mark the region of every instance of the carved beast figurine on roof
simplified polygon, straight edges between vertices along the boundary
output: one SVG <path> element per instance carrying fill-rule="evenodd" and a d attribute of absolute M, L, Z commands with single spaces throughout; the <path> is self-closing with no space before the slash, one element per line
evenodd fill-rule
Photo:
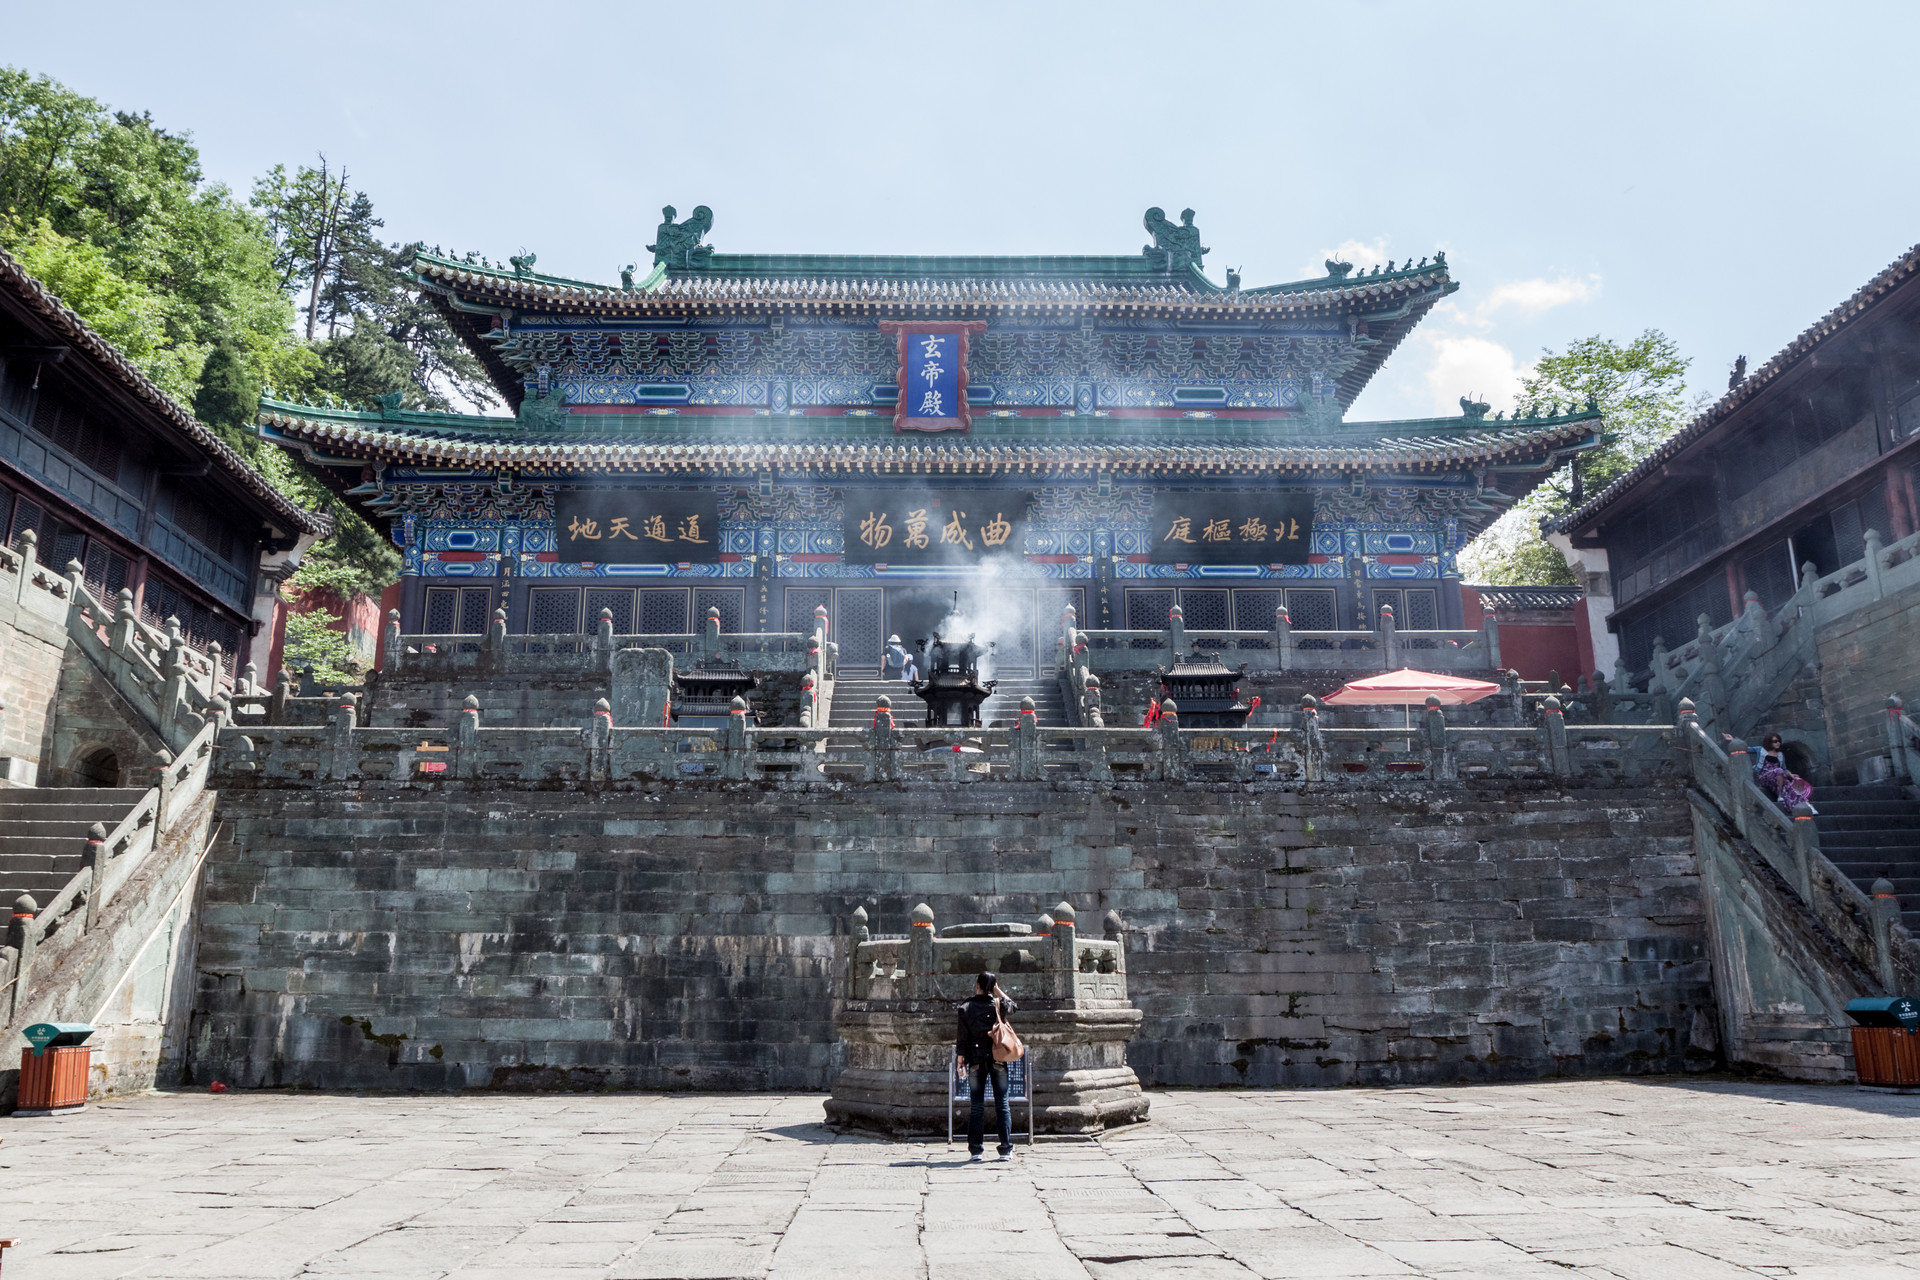
<path fill-rule="evenodd" d="M 689 268 L 706 265 L 714 251 L 712 247 L 699 244 L 714 224 L 712 211 L 705 205 L 697 206 L 685 222 L 675 223 L 676 209 L 669 205 L 662 209 L 663 219 L 656 232 L 656 243 L 645 246 L 654 253 L 655 265 L 664 263 L 669 267 Z"/>
<path fill-rule="evenodd" d="M 1142 253 L 1150 258 L 1162 258 L 1166 271 L 1178 273 L 1199 265 L 1203 256 L 1211 250 L 1200 244 L 1200 233 L 1193 223 L 1195 212 L 1192 208 L 1182 210 L 1181 223 L 1177 225 L 1168 220 L 1160 207 L 1153 207 L 1146 211 L 1142 223 L 1153 237 L 1154 244 L 1143 247 Z"/>

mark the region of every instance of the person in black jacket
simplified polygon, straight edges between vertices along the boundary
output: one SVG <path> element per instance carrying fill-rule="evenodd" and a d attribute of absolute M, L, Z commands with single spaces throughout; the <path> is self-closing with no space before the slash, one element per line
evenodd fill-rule
<path fill-rule="evenodd" d="M 977 976 L 977 994 L 957 1007 L 957 1021 L 955 1071 L 957 1077 L 969 1077 L 971 1106 L 968 1133 L 969 1148 L 973 1162 L 982 1160 L 984 1148 L 984 1091 L 990 1080 L 996 1104 L 999 1133 L 998 1160 L 1009 1161 L 1013 1150 L 1006 1064 L 994 1061 L 991 1035 L 997 1020 L 1011 1016 L 1016 1004 L 999 989 L 996 974 L 984 971 Z"/>

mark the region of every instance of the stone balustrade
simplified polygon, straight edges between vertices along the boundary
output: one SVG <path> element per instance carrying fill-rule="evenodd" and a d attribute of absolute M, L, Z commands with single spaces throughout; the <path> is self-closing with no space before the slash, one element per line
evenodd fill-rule
<path fill-rule="evenodd" d="M 1888 993 L 1920 989 L 1920 947 L 1900 919 L 1900 907 L 1891 883 L 1877 881 L 1870 897 L 1821 852 L 1813 807 L 1802 803 L 1789 816 L 1756 785 L 1749 745 L 1737 738 L 1727 738 L 1724 750 L 1703 727 L 1691 701 L 1682 700 L 1679 715 L 1680 746 L 1689 760 L 1689 777 L 1700 795 L 1707 799 L 1863 969 Z"/>
<path fill-rule="evenodd" d="M 699 632 L 659 634 L 614 634 L 611 610 L 601 609 L 595 633 L 508 635 L 505 609 L 496 610 L 484 635 L 413 635 L 400 632 L 399 610 L 389 610 L 382 655 L 382 675 L 445 680 L 462 674 L 559 673 L 606 673 L 612 669 L 613 656 L 622 650 L 658 649 L 675 655 L 676 666 L 693 667 L 720 664 L 746 672 L 812 672 L 822 682 L 831 676 L 838 647 L 826 639 L 826 614 L 817 608 L 812 631 L 722 634 L 718 609 L 709 609 Z"/>
<path fill-rule="evenodd" d="M 1664 701 L 1652 711 L 1659 719 L 1683 697 L 1694 702 L 1699 722 L 1715 730 L 1739 735 L 1750 732 L 1800 671 L 1817 658 L 1817 631 L 1854 611 L 1920 584 L 1920 532 L 1886 545 L 1877 530 L 1865 532 L 1863 557 L 1822 577 L 1810 562 L 1803 566 L 1799 590 L 1778 609 L 1769 614 L 1753 591 L 1747 592 L 1740 617 L 1716 629 L 1707 615 L 1699 615 L 1695 637 L 1680 647 L 1669 649 L 1663 636 L 1655 641 L 1645 691 Z M 1634 681 L 1621 665 L 1608 685 L 1614 695 L 1630 695 Z"/>
<path fill-rule="evenodd" d="M 1011 729 L 909 728 L 896 725 L 889 697 L 879 698 L 867 728 L 758 727 L 738 699 L 725 728 L 619 726 L 606 698 L 580 728 L 483 728 L 480 700 L 470 695 L 451 730 L 363 727 L 350 694 L 325 726 L 240 726 L 227 722 L 219 746 L 219 772 L 230 781 L 268 786 L 325 780 L 421 787 L 461 778 L 521 786 L 646 783 L 666 780 L 787 784 L 1055 782 L 1107 786 L 1127 782 L 1407 783 L 1494 778 L 1560 778 L 1591 786 L 1643 781 L 1674 770 L 1671 726 L 1566 724 L 1556 699 L 1547 700 L 1539 725 L 1521 728 L 1450 726 L 1436 702 L 1408 730 L 1323 728 L 1316 700 L 1304 699 L 1298 725 L 1274 729 L 1182 729 L 1176 702 L 1165 703 L 1154 727 L 1037 727 L 1029 699 Z"/>
<path fill-rule="evenodd" d="M 1075 608 L 1069 606 L 1062 616 L 1062 634 L 1056 642 L 1056 666 L 1068 677 L 1070 690 L 1081 688 L 1089 675 L 1151 671 L 1192 653 L 1230 651 L 1252 671 L 1389 671 L 1411 666 L 1438 671 L 1484 671 L 1501 669 L 1497 623 L 1490 617 L 1480 630 L 1399 630 L 1390 607 L 1381 608 L 1379 625 L 1372 631 L 1294 631 L 1286 607 L 1276 608 L 1273 626 L 1269 630 L 1188 629 L 1180 606 L 1171 608 L 1167 626 L 1158 630 L 1078 628 Z"/>

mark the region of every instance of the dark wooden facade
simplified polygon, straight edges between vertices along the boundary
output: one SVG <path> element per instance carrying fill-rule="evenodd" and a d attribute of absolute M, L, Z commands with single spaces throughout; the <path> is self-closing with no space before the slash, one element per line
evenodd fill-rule
<path fill-rule="evenodd" d="M 1917 245 L 1756 371 L 1733 384 L 1723 398 L 1627 475 L 1548 529 L 1587 578 L 1592 597 L 1611 596 L 1605 624 L 1629 673 L 1645 671 L 1656 638 L 1674 647 L 1692 638 L 1702 613 L 1716 626 L 1732 620 L 1750 589 L 1772 610 L 1791 596 L 1806 564 L 1822 575 L 1862 557 L 1867 529 L 1889 542 L 1916 530 L 1916 468 L 1920 468 L 1920 250 Z M 1595 634 L 1598 666 L 1612 665 L 1605 641 Z"/>
<path fill-rule="evenodd" d="M 261 592 L 269 619 L 274 583 L 260 572 L 277 570 L 326 528 L 322 519 L 293 505 L 232 450 L 169 398 L 4 252 L 0 252 L 0 536 L 16 548 L 28 529 L 38 537 L 38 560 L 56 569 L 80 560 L 90 588 L 106 599 L 129 587 L 144 618 L 157 626 L 176 616 L 191 645 L 203 650 L 217 641 L 231 666 L 247 661 L 262 620 Z"/>

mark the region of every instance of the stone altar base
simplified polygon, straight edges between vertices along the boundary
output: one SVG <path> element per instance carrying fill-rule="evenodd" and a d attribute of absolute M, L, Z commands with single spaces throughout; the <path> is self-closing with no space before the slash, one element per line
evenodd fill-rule
<path fill-rule="evenodd" d="M 1012 1021 L 1027 1049 L 1035 1132 L 1084 1136 L 1147 1119 L 1149 1103 L 1126 1059 L 1126 1046 L 1138 1031 L 1143 1015 L 1127 1001 L 1119 920 L 1111 916 L 1107 941 L 1075 941 L 1072 908 L 1063 902 L 1037 933 L 1027 925 L 963 925 L 936 939 L 928 907 L 918 907 L 911 939 L 864 940 L 864 919 L 857 918 L 848 999 L 836 1021 L 846 1048 L 846 1067 L 835 1079 L 825 1108 L 828 1124 L 903 1138 L 946 1133 L 957 1005 L 973 993 L 975 974 L 991 967 L 1018 1007 Z"/>

